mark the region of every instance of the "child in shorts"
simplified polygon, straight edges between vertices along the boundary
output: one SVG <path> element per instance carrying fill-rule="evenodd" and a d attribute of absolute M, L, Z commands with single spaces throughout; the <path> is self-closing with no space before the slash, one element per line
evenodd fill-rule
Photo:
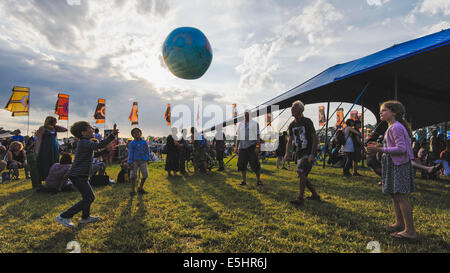
<path fill-rule="evenodd" d="M 137 192 L 141 194 L 146 194 L 147 192 L 142 188 L 148 176 L 147 164 L 150 160 L 150 154 L 148 145 L 146 141 L 142 137 L 142 132 L 139 128 L 135 128 L 130 132 L 134 139 L 129 145 L 128 165 L 131 170 L 130 176 L 130 180 L 132 185 L 132 190 L 129 195 L 135 195 L 136 193 L 135 188 L 138 170 L 140 170 L 142 175 L 140 186 L 138 187 Z"/>

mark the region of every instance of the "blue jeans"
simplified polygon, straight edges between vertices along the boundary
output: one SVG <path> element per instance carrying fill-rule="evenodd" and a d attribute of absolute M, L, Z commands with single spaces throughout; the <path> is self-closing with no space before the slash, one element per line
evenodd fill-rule
<path fill-rule="evenodd" d="M 82 219 L 87 219 L 90 215 L 90 207 L 94 200 L 95 200 L 95 196 L 91 186 L 88 181 L 88 177 L 69 177 L 73 184 L 78 190 L 82 196 L 82 200 L 77 203 L 70 208 L 66 211 L 61 214 L 61 217 L 64 218 L 69 219 L 82 210 Z"/>

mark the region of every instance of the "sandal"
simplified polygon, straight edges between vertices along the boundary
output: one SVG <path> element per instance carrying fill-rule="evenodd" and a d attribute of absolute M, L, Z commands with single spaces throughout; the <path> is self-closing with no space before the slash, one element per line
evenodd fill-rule
<path fill-rule="evenodd" d="M 390 225 L 387 225 L 385 228 L 389 231 L 394 233 L 401 232 L 403 230 L 405 229 L 402 227 L 400 227 L 396 228 Z"/>
<path fill-rule="evenodd" d="M 403 234 L 399 232 L 393 232 L 395 233 L 390 234 L 391 237 L 399 239 L 403 239 L 413 241 L 417 239 L 417 237 L 408 237 Z"/>

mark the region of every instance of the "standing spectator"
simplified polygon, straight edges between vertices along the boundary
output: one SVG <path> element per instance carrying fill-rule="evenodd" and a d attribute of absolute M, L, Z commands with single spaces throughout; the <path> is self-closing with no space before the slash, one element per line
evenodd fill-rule
<path fill-rule="evenodd" d="M 277 159 L 276 164 L 277 170 L 279 167 L 280 161 L 282 161 L 282 169 L 287 170 L 287 169 L 285 166 L 286 162 L 285 158 L 286 148 L 287 137 L 287 133 L 285 130 L 279 137 L 278 146 L 276 150 L 276 155 Z"/>
<path fill-rule="evenodd" d="M 225 134 L 224 134 L 221 126 L 217 127 L 217 131 L 213 140 L 213 147 L 215 148 L 216 154 L 216 158 L 219 163 L 219 166 L 218 171 L 224 171 L 224 161 L 225 141 Z"/>
<path fill-rule="evenodd" d="M 23 148 L 23 144 L 21 142 L 15 141 L 10 144 L 8 153 L 7 154 L 8 161 L 7 162 L 7 167 L 8 169 L 12 169 L 16 178 L 16 179 L 20 179 L 19 174 L 19 169 L 24 168 L 26 177 L 26 179 L 29 179 L 29 172 L 27 164 L 27 159 L 25 151 Z"/>
<path fill-rule="evenodd" d="M 168 173 L 168 177 L 172 177 L 171 171 L 172 172 L 173 171 L 175 177 L 176 173 L 179 169 L 178 148 L 172 135 L 167 136 L 166 146 L 167 156 L 166 158 L 165 169 Z"/>
<path fill-rule="evenodd" d="M 438 131 L 437 129 L 433 129 L 432 131 L 432 135 L 430 139 L 430 150 L 431 160 L 433 161 L 438 160 L 441 152 L 443 148 L 442 145 L 441 141 L 438 139 L 437 134 L 438 136 Z"/>
<path fill-rule="evenodd" d="M 147 164 L 150 160 L 150 154 L 148 145 L 147 141 L 142 138 L 142 131 L 138 128 L 132 128 L 131 134 L 134 139 L 129 145 L 128 160 L 128 165 L 131 171 L 130 178 L 132 186 L 132 190 L 129 195 L 136 195 L 135 187 L 138 174 L 138 170 L 140 170 L 142 177 L 140 182 L 140 186 L 138 187 L 137 192 L 141 194 L 145 194 L 147 193 L 143 188 L 145 182 L 148 177 L 148 173 Z"/>
<path fill-rule="evenodd" d="M 45 119 L 44 126 L 40 127 L 36 133 L 37 140 L 35 146 L 36 155 L 37 159 L 37 166 L 39 170 L 40 179 L 38 187 L 41 187 L 41 182 L 45 180 L 47 177 L 50 169 L 53 164 L 59 162 L 59 150 L 57 138 L 57 132 L 66 132 L 68 129 L 56 125 L 57 121 L 54 117 L 49 116 Z"/>
<path fill-rule="evenodd" d="M 360 120 L 355 120 L 353 129 L 354 128 L 359 134 L 352 134 L 352 140 L 354 144 L 354 151 L 353 172 L 353 176 L 361 176 L 358 172 L 357 170 L 359 161 L 361 161 L 362 155 L 362 147 L 361 132 L 360 130 L 362 125 Z"/>
<path fill-rule="evenodd" d="M 343 132 L 346 140 L 344 146 L 343 145 L 343 150 L 345 154 L 345 163 L 343 167 L 343 175 L 346 176 L 351 176 L 350 171 L 350 170 L 353 166 L 353 164 L 355 160 L 355 147 L 352 135 L 353 134 L 360 136 L 360 132 L 355 130 L 353 127 L 354 125 L 354 120 L 349 118 L 346 122 L 347 127 L 343 129 Z M 354 173 L 353 176 L 357 176 L 360 174 Z"/>
<path fill-rule="evenodd" d="M 317 153 L 317 149 L 319 141 L 312 120 L 303 116 L 304 109 L 304 105 L 301 101 L 297 101 L 292 104 L 291 112 L 295 119 L 289 126 L 289 138 L 286 150 L 285 159 L 287 160 L 290 155 L 290 151 L 292 143 L 294 140 L 296 145 L 297 171 L 299 178 L 299 194 L 297 198 L 291 201 L 292 204 L 300 206 L 304 204 L 304 192 L 306 186 L 313 194 L 307 199 L 320 201 L 320 197 L 317 193 L 307 177 L 312 168 L 312 165 L 315 159 Z"/>
<path fill-rule="evenodd" d="M 180 140 L 178 141 L 180 145 L 179 148 L 179 170 L 182 175 L 186 175 L 187 174 L 186 169 L 186 165 L 185 165 L 187 154 L 187 144 L 188 146 L 187 138 L 187 131 L 186 129 L 182 129 L 182 136 Z"/>
<path fill-rule="evenodd" d="M 368 144 L 367 151 L 370 154 L 382 152 L 382 184 L 383 193 L 391 195 L 395 214 L 395 223 L 389 226 L 390 229 L 397 231 L 390 235 L 395 238 L 403 238 L 412 239 L 417 237 L 414 226 L 412 208 L 408 200 L 408 195 L 415 191 L 414 176 L 414 170 L 411 163 L 414 157 L 411 145 L 411 140 L 412 134 L 409 124 L 404 120 L 405 112 L 404 106 L 399 101 L 387 101 L 381 105 L 380 114 L 381 120 L 388 122 L 389 126 L 384 139 L 384 145 L 371 142 Z"/>
<path fill-rule="evenodd" d="M 97 128 L 95 128 L 94 138 L 98 140 L 99 142 L 103 140 L 103 138 L 101 134 L 99 133 L 99 129 Z"/>
<path fill-rule="evenodd" d="M 23 143 L 21 144 L 25 144 L 25 140 L 23 136 L 21 134 L 20 136 L 21 132 L 19 129 L 18 129 L 13 132 L 15 134 L 11 137 L 12 141 L 17 141 Z"/>
<path fill-rule="evenodd" d="M 250 119 L 250 111 L 245 109 L 244 118 L 245 118 L 243 122 L 239 123 L 237 131 L 238 135 L 236 140 L 235 151 L 238 155 L 238 161 L 237 163 L 238 169 L 242 174 L 242 181 L 239 185 L 243 186 L 246 185 L 246 174 L 248 163 L 251 167 L 254 172 L 255 172 L 257 180 L 257 186 L 262 186 L 263 185 L 260 178 L 260 171 L 261 167 L 258 159 L 258 155 L 260 151 L 260 144 L 261 142 L 260 137 L 259 124 L 256 122 Z"/>
<path fill-rule="evenodd" d="M 207 171 L 207 152 L 206 141 L 203 137 L 202 135 L 197 132 L 196 128 L 192 127 L 191 128 L 191 141 L 193 148 L 193 155 L 194 167 L 195 173 L 198 173 L 199 168 L 202 172 L 206 173 Z"/>

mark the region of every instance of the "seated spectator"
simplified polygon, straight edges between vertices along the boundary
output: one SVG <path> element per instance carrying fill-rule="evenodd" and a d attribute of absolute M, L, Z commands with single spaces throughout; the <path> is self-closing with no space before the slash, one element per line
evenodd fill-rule
<path fill-rule="evenodd" d="M 4 170 L 6 168 L 7 164 L 5 159 L 6 159 L 7 150 L 5 146 L 0 146 L 0 172 Z"/>
<path fill-rule="evenodd" d="M 418 159 L 423 162 L 427 161 L 428 158 L 430 153 L 429 150 L 429 146 L 430 146 L 428 142 L 425 141 L 421 143 L 420 148 L 418 152 Z"/>
<path fill-rule="evenodd" d="M 7 153 L 7 168 L 12 170 L 16 180 L 20 179 L 19 173 L 19 169 L 24 168 L 25 170 L 26 179 L 30 179 L 27 163 L 27 159 L 25 151 L 23 148 L 23 144 L 21 142 L 15 141 L 10 144 L 9 149 Z"/>
<path fill-rule="evenodd" d="M 22 142 L 20 143 L 25 144 L 25 140 L 23 136 L 21 134 L 20 136 L 21 132 L 19 129 L 18 129 L 13 132 L 15 134 L 11 137 L 12 141 Z"/>
<path fill-rule="evenodd" d="M 92 163 L 90 171 L 89 177 L 91 177 L 98 174 L 99 175 L 105 175 L 106 165 L 103 161 L 104 152 L 103 150 L 99 150 L 99 151 L 94 152 L 94 156 L 92 160 Z M 99 142 L 97 139 L 93 139 L 94 141 Z"/>
<path fill-rule="evenodd" d="M 450 164 L 449 166 L 450 160 L 450 140 L 447 140 L 446 145 L 446 149 L 443 151 L 442 152 L 440 156 L 441 161 L 441 165 L 443 168 L 442 172 L 444 176 L 450 176 Z"/>
<path fill-rule="evenodd" d="M 49 173 L 45 181 L 45 185 L 48 192 L 55 193 L 63 191 L 73 191 L 75 190 L 72 184 L 68 178 L 68 173 L 71 167 L 72 161 L 72 157 L 68 154 L 63 154 L 60 159 L 59 163 L 53 164 L 49 171 Z"/>

